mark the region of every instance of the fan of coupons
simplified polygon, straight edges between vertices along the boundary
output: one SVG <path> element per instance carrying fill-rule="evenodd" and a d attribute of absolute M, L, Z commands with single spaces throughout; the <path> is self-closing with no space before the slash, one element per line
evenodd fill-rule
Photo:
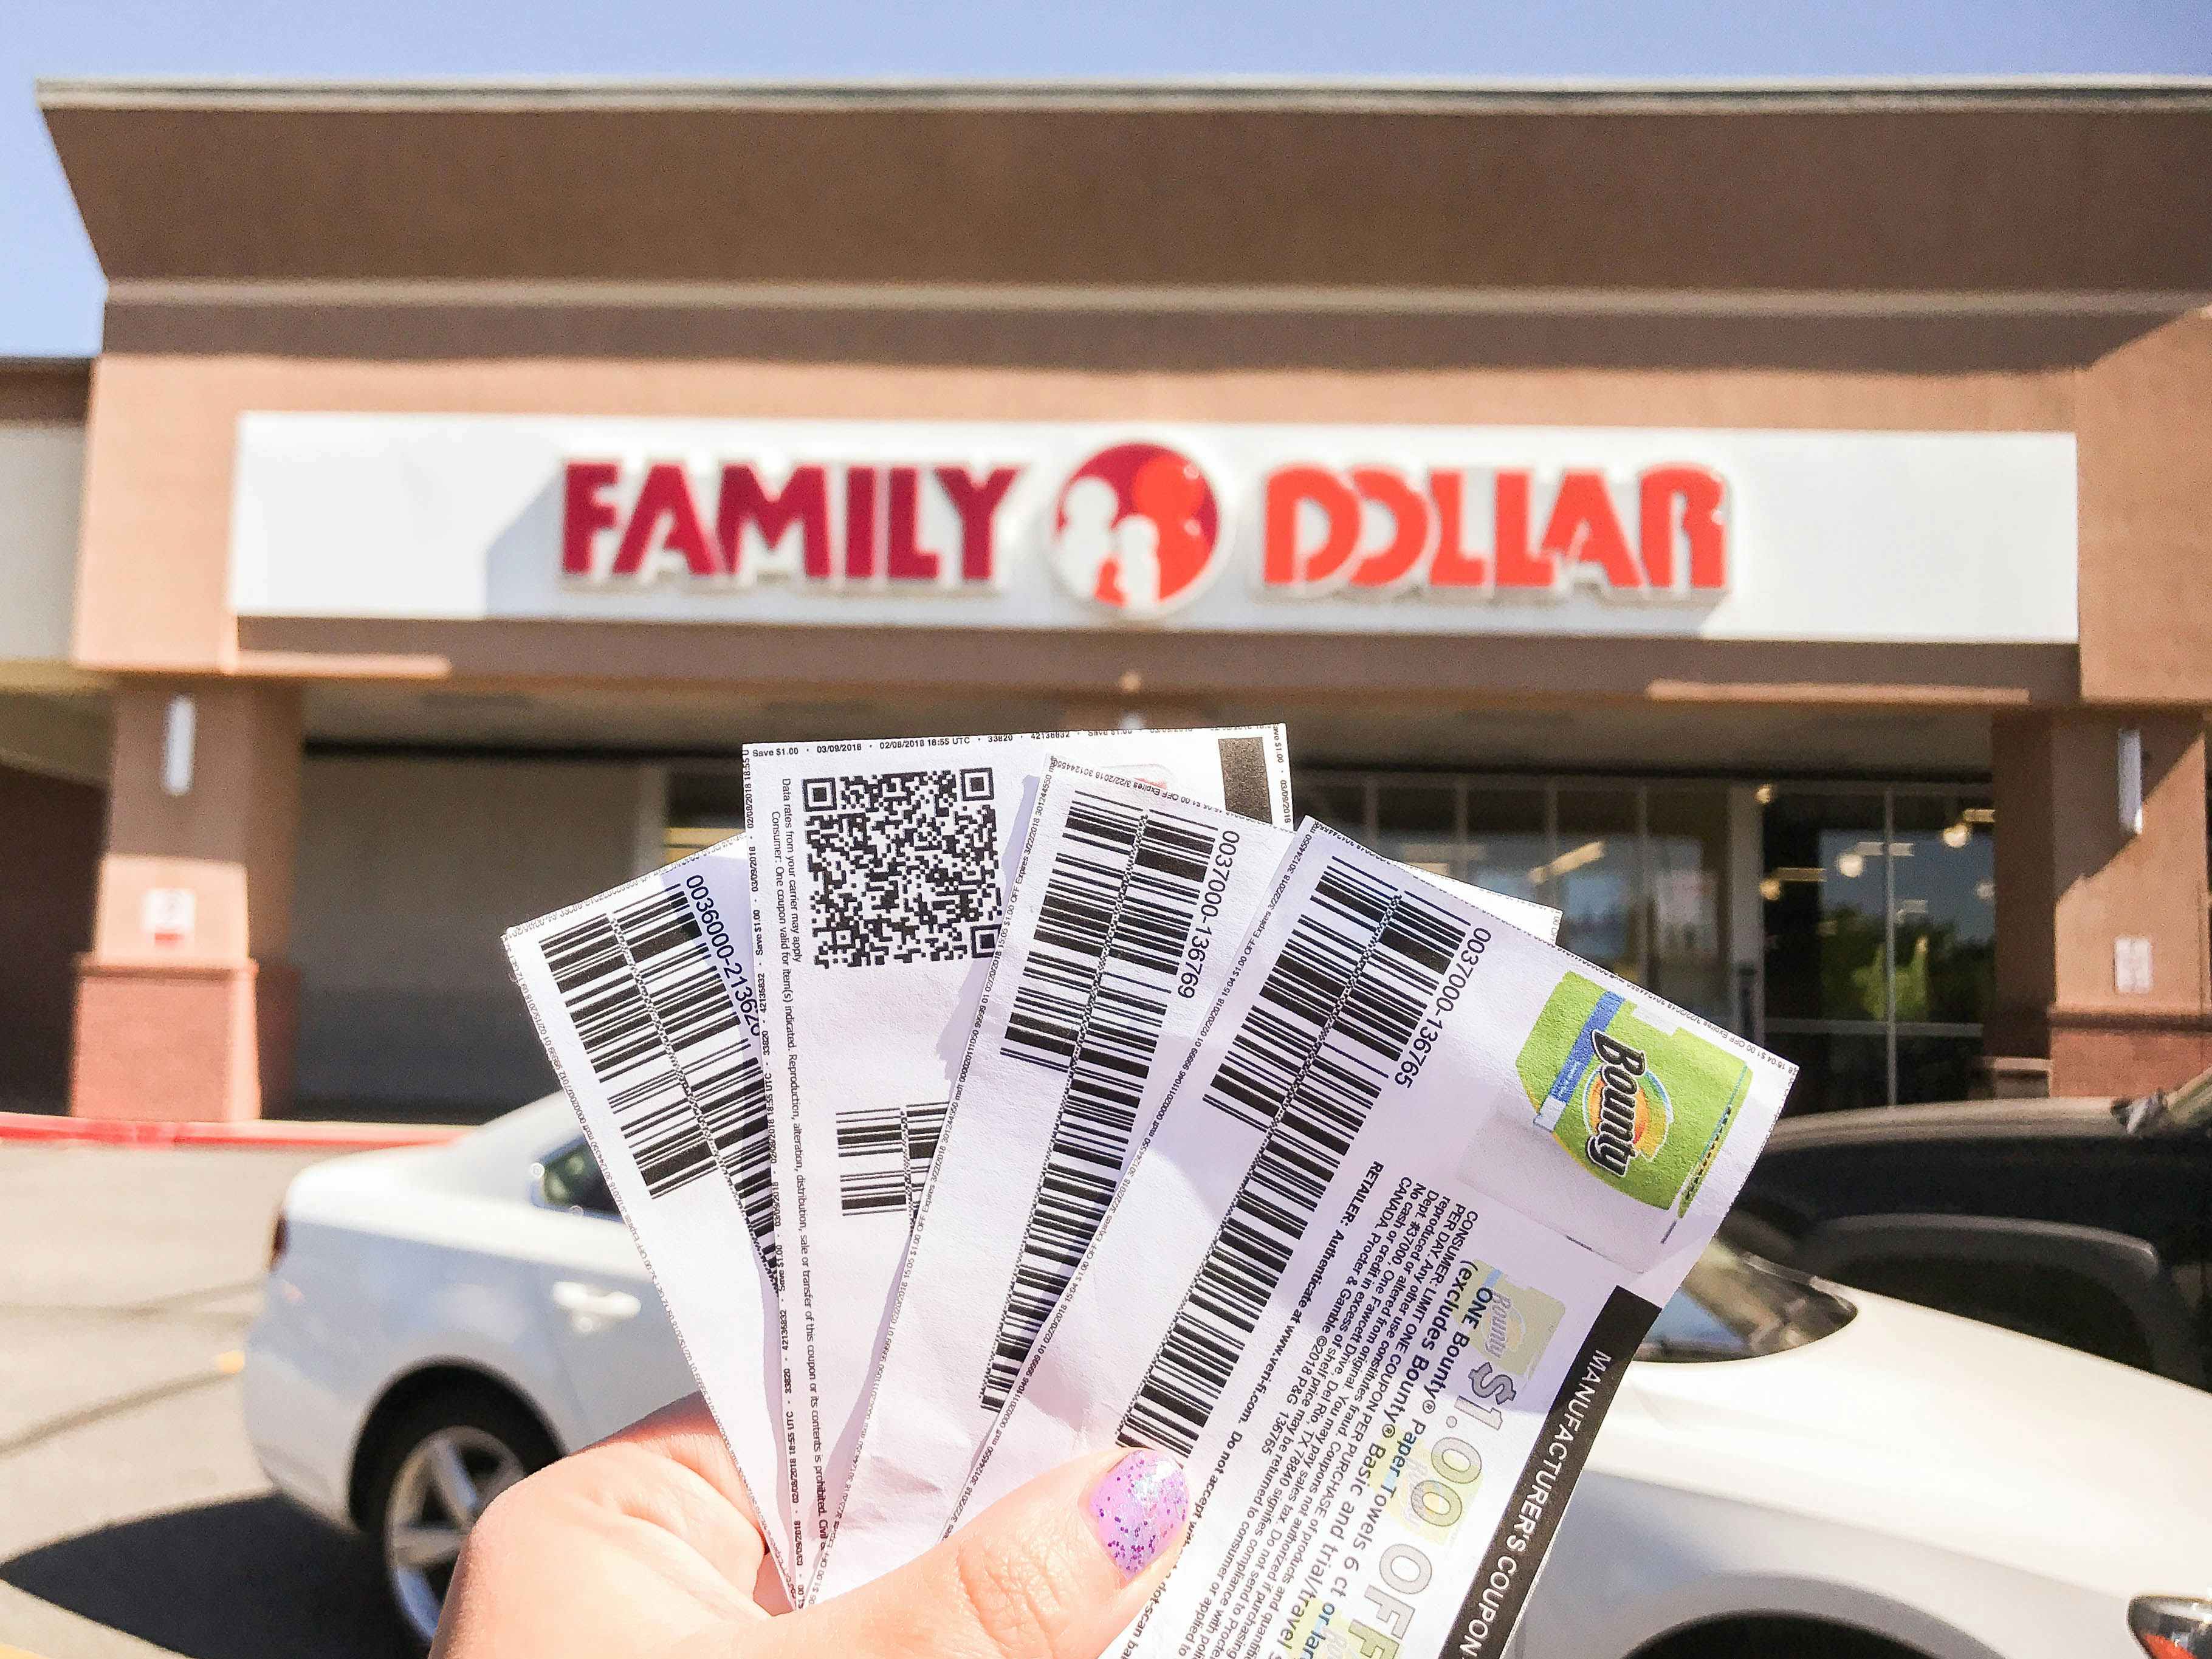
<path fill-rule="evenodd" d="M 1281 727 L 754 746 L 744 755 L 748 833 L 513 933 L 507 945 L 539 1029 L 762 1514 L 794 1601 L 831 1596 L 902 1564 L 1000 1495 L 1074 1455 L 1121 1443 L 1173 1452 L 1197 1498 L 1184 1555 L 1123 1652 L 1214 1650 L 1350 1653 L 1363 1581 L 1386 1571 L 1407 1655 L 1502 1648 L 1626 1359 L 1715 1230 L 1781 1109 L 1791 1066 L 1556 947 L 1557 911 L 1390 862 L 1321 824 L 1294 825 Z"/>

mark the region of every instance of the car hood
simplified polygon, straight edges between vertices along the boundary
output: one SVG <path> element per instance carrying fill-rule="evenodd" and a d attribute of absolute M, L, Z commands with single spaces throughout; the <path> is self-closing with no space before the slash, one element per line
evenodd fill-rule
<path fill-rule="evenodd" d="M 1923 1140 L 2119 1139 L 2125 1134 L 2108 1097 L 2073 1097 L 2055 1098 L 1972 1100 L 1803 1114 L 1783 1119 L 1771 1133 L 1765 1151 L 1771 1153 L 1858 1144 Z"/>
<path fill-rule="evenodd" d="M 2117 1595 L 2212 1592 L 2212 1396 L 2032 1338 L 1854 1291 L 1858 1316 L 1838 1332 L 1793 1352 L 1729 1362 L 1635 1364 L 1624 1379 L 1622 1403 L 1594 1449 L 1594 1465 L 1618 1475 L 1824 1517 Z"/>

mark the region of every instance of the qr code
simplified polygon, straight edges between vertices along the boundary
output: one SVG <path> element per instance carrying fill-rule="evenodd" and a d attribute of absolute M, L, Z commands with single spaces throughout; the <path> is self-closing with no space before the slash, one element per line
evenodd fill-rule
<path fill-rule="evenodd" d="M 801 786 L 811 886 L 813 962 L 818 967 L 863 967 L 922 961 L 947 962 L 988 957 L 996 952 L 1002 922 L 994 775 L 989 768 L 809 778 Z"/>

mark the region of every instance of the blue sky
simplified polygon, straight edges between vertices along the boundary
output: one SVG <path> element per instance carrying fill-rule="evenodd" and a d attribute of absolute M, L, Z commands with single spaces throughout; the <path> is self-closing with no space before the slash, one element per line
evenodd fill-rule
<path fill-rule="evenodd" d="M 83 354 L 97 349 L 101 281 L 35 106 L 32 82 L 40 76 L 384 78 L 551 75 L 699 78 L 1160 76 L 1227 75 L 1679 79 L 1682 78 L 2212 73 L 2212 0 L 961 0 L 933 6 L 893 0 L 673 0 L 623 7 L 553 0 L 0 0 L 0 356 Z"/>

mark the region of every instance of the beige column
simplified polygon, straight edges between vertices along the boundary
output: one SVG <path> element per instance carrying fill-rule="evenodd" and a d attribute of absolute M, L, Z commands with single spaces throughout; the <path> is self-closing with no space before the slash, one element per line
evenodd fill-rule
<path fill-rule="evenodd" d="M 180 1121 L 238 1120 L 282 1111 L 289 1103 L 295 1017 L 294 975 L 286 957 L 298 815 L 301 713 L 296 688 L 225 678 L 149 678 L 125 681 L 115 692 L 108 837 L 100 872 L 93 946 L 80 965 L 71 1109 L 80 1116 Z"/>
<path fill-rule="evenodd" d="M 1993 726 L 1997 915 L 1996 1006 L 1984 1033 L 1990 1059 L 2047 1058 L 2053 1094 L 2127 1094 L 2179 1083 L 2212 1062 L 2212 985 L 2208 985 L 2206 770 L 2203 724 L 2193 715 L 2102 711 L 2000 717 Z M 2119 809 L 2119 733 L 2129 727 L 2142 733 L 2143 810 L 2139 834 L 2122 824 Z M 2137 976 L 2148 951 L 2148 981 Z"/>

